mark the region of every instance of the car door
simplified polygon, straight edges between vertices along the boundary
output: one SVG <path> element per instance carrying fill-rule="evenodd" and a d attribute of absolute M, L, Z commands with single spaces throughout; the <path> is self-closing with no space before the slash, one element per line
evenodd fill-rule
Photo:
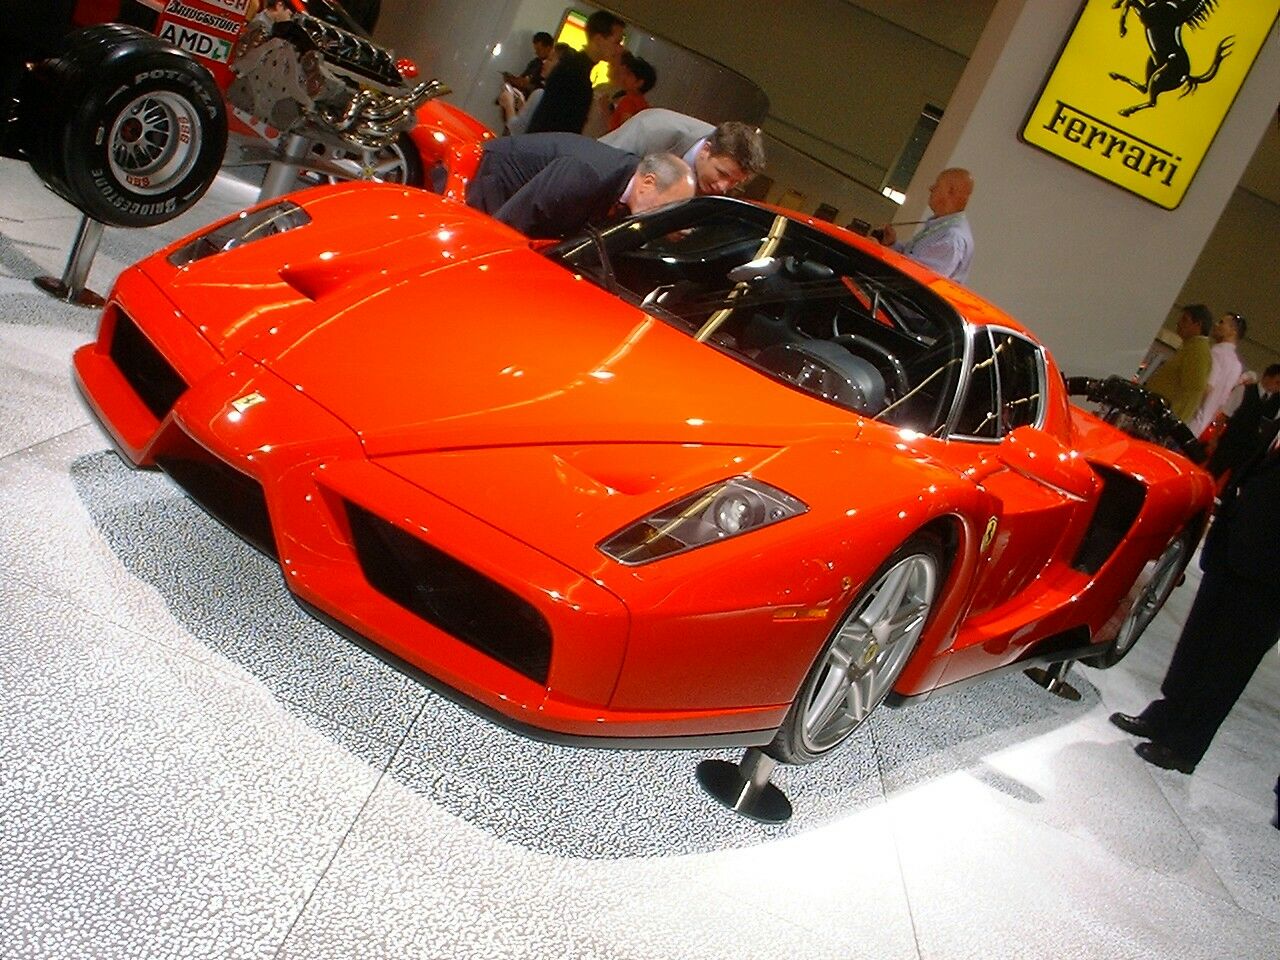
<path fill-rule="evenodd" d="M 994 499 L 993 513 L 987 524 L 969 617 L 979 616 L 1020 600 L 1028 602 L 1040 577 L 1078 521 L 1087 516 L 1096 485 L 1092 471 L 1056 437 L 1042 429 L 1045 413 L 1047 369 L 1041 347 L 1014 331 L 993 327 L 974 328 L 968 387 L 952 430 L 952 440 L 972 446 L 971 478 Z"/>

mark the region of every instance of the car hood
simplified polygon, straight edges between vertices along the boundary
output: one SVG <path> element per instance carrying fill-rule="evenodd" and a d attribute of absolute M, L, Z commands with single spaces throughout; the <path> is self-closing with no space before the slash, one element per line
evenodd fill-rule
<path fill-rule="evenodd" d="M 779 446 L 822 434 L 856 432 L 858 417 L 778 383 L 600 289 L 527 248 L 516 247 L 391 281 L 308 323 L 306 333 L 273 351 L 277 338 L 262 336 L 244 349 L 353 428 L 371 456 L 433 450 L 500 446 L 628 442 Z"/>

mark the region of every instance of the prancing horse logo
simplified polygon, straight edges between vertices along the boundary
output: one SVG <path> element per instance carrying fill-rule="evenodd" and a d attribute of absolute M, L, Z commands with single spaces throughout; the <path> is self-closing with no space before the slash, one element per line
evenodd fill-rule
<path fill-rule="evenodd" d="M 1157 106 L 1157 98 L 1162 94 L 1186 87 L 1182 97 L 1194 92 L 1198 85 L 1212 81 L 1233 44 L 1234 36 L 1228 36 L 1219 43 L 1212 66 L 1202 75 L 1192 75 L 1189 56 L 1182 43 L 1182 29 L 1185 24 L 1198 29 L 1216 9 L 1219 0 L 1116 0 L 1112 9 L 1122 9 L 1120 21 L 1120 36 L 1127 35 L 1127 18 L 1131 10 L 1135 10 L 1145 29 L 1147 42 L 1151 52 L 1146 67 L 1146 80 L 1144 84 L 1114 71 L 1109 77 L 1129 84 L 1149 97 L 1147 101 L 1119 110 L 1119 115 L 1127 117 L 1138 111 Z"/>

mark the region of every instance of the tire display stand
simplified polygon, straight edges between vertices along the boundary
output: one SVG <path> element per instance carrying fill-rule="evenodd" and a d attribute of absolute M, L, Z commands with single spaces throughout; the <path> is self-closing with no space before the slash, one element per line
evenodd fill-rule
<path fill-rule="evenodd" d="M 724 760 L 708 759 L 699 763 L 696 769 L 696 776 L 703 789 L 724 806 L 749 819 L 766 824 L 779 824 L 789 820 L 793 811 L 791 803 L 783 792 L 769 779 L 778 762 L 753 746 L 746 750 L 741 760 L 736 764 Z"/>
<path fill-rule="evenodd" d="M 32 281 L 35 285 L 57 299 L 80 307 L 101 308 L 106 301 L 102 296 L 86 287 L 88 274 L 102 238 L 105 224 L 86 215 L 82 216 L 62 277 L 38 276 Z"/>

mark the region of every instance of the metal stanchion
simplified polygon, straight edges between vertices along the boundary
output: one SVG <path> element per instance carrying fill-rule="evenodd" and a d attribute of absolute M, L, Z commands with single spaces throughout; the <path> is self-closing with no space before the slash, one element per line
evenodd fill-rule
<path fill-rule="evenodd" d="M 696 776 L 703 789 L 723 805 L 748 818 L 765 824 L 775 824 L 787 821 L 793 815 L 790 802 L 778 787 L 769 780 L 777 761 L 753 747 L 746 750 L 738 765 L 720 760 L 707 759 L 697 765 Z"/>
<path fill-rule="evenodd" d="M 301 163 L 306 157 L 312 146 L 312 140 L 298 134 L 289 134 L 283 140 L 280 159 L 274 160 L 269 164 L 259 196 L 259 202 L 275 198 L 298 188 L 297 178 Z"/>
<path fill-rule="evenodd" d="M 99 246 L 104 230 L 104 224 L 85 215 L 81 221 L 62 277 L 40 276 L 34 279 L 34 284 L 56 298 L 75 305 L 95 308 L 103 306 L 105 299 L 85 286 L 90 268 Z"/>
<path fill-rule="evenodd" d="M 1036 683 L 1060 698 L 1078 702 L 1082 698 L 1079 690 L 1069 683 L 1065 679 L 1074 661 L 1069 660 L 1056 663 L 1047 668 L 1029 668 L 1023 672 Z"/>

